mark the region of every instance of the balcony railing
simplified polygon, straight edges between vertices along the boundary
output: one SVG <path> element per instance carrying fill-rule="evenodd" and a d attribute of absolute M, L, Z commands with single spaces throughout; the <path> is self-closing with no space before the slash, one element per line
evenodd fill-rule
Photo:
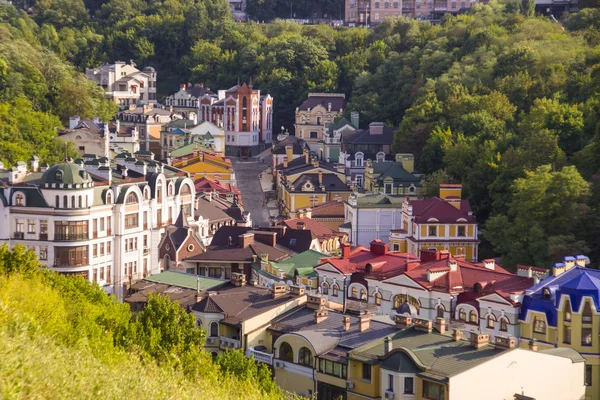
<path fill-rule="evenodd" d="M 255 350 L 251 348 L 247 350 L 246 355 L 249 359 L 252 355 L 256 361 L 262 362 L 269 365 L 272 365 L 274 355 L 272 354 L 267 353 Z"/>
<path fill-rule="evenodd" d="M 48 240 L 48 234 L 46 233 L 40 233 L 39 238 L 39 240 Z"/>
<path fill-rule="evenodd" d="M 87 256 L 82 258 L 74 259 L 67 259 L 55 258 L 54 264 L 53 268 L 68 267 L 77 267 L 89 265 L 89 261 Z"/>
<path fill-rule="evenodd" d="M 24 239 L 24 232 L 14 232 L 14 239 Z"/>
<path fill-rule="evenodd" d="M 85 233 L 71 233 L 67 234 L 59 233 L 55 233 L 54 240 L 59 241 L 70 241 L 87 240 L 89 236 L 87 232 Z"/>
<path fill-rule="evenodd" d="M 236 339 L 235 339 L 222 336 L 220 338 L 220 347 L 223 348 L 230 348 L 239 349 L 240 347 L 240 341 Z"/>

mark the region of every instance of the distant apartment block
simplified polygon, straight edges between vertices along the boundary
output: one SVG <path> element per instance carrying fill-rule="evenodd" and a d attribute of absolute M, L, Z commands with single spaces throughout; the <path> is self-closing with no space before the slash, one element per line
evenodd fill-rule
<path fill-rule="evenodd" d="M 384 1 L 364 0 L 345 0 L 345 23 L 349 25 L 375 25 L 380 23 L 387 18 L 404 16 L 412 18 L 432 20 L 440 19 L 445 13 L 454 14 L 459 14 L 465 12 L 479 1 L 429 0 Z"/>
<path fill-rule="evenodd" d="M 156 104 L 156 80 L 157 76 L 155 68 L 149 67 L 145 67 L 142 71 L 138 70 L 133 62 L 129 64 L 121 61 L 117 61 L 113 64 L 105 64 L 97 68 L 90 68 L 86 69 L 86 74 L 87 78 L 95 82 L 104 89 L 107 97 L 120 106 L 128 106 L 132 104 Z"/>

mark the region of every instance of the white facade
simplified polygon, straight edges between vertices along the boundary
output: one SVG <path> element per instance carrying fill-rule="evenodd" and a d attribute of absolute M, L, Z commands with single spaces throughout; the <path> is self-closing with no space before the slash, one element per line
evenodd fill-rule
<path fill-rule="evenodd" d="M 355 246 L 359 245 L 368 247 L 370 242 L 374 240 L 379 239 L 385 243 L 389 243 L 390 230 L 402 228 L 402 206 L 400 198 L 397 205 L 391 204 L 384 206 L 370 205 L 366 206 L 359 204 L 358 195 L 353 193 L 345 202 L 344 207 L 345 217 L 346 221 L 351 223 L 351 229 L 341 228 L 340 230 L 348 234 L 350 242 Z"/>
<path fill-rule="evenodd" d="M 156 104 L 156 71 L 151 67 L 146 67 L 141 71 L 136 68 L 135 63 L 128 64 L 118 61 L 113 64 L 105 64 L 97 68 L 90 68 L 86 69 L 86 77 L 104 88 L 107 97 L 120 106 L 127 106 L 131 104 Z"/>
<path fill-rule="evenodd" d="M 191 210 L 195 191 L 193 181 L 189 178 L 176 175 L 171 167 L 167 171 L 160 163 L 121 159 L 116 161 L 121 167 L 121 175 L 106 165 L 100 165 L 98 160 L 88 160 L 81 166 L 70 163 L 58 164 L 45 171 L 28 171 L 25 165 L 18 166 L 18 171 L 0 172 L 7 177 L 7 185 L 0 192 L 7 201 L 0 202 L 0 240 L 11 247 L 21 244 L 36 252 L 42 264 L 61 273 L 76 274 L 105 287 L 107 291 L 122 296 L 123 286 L 151 274 L 160 272 L 157 248 L 165 226 L 177 217 L 182 209 Z M 125 183 L 124 179 L 135 174 L 140 177 L 142 172 L 156 173 L 150 181 L 135 179 L 135 184 Z M 74 181 L 69 177 L 71 173 L 78 175 Z"/>

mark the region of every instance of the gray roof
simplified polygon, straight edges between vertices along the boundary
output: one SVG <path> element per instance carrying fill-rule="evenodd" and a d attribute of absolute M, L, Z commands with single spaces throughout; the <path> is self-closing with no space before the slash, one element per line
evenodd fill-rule
<path fill-rule="evenodd" d="M 573 363 L 580 362 L 585 362 L 585 358 L 579 353 L 573 349 L 568 347 L 561 347 L 557 348 L 552 348 L 544 350 L 540 350 L 540 352 L 552 355 L 571 359 Z"/>
<path fill-rule="evenodd" d="M 314 349 L 317 356 L 327 352 L 331 350 L 337 346 L 340 342 L 341 334 L 338 330 L 332 329 L 317 329 L 315 330 L 308 330 L 296 332 L 295 334 L 304 338 L 312 345 Z"/>
<path fill-rule="evenodd" d="M 45 171 L 40 180 L 40 186 L 47 184 L 63 184 L 67 185 L 70 184 L 74 185 L 81 184 L 87 184 L 92 182 L 92 179 L 85 169 L 73 163 L 60 163 L 52 166 Z"/>

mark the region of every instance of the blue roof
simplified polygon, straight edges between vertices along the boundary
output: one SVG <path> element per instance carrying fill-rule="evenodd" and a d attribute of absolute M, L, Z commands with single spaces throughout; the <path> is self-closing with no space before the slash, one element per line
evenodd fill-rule
<path fill-rule="evenodd" d="M 557 310 L 559 306 L 560 300 L 563 295 L 569 296 L 571 306 L 573 310 L 579 310 L 584 296 L 593 298 L 596 309 L 600 311 L 600 270 L 577 266 L 556 277 L 550 277 L 533 286 L 524 297 L 523 304 L 521 311 L 520 319 L 524 320 L 528 310 L 536 311 L 545 313 L 549 325 L 553 326 L 557 326 Z M 550 294 L 550 298 L 544 298 L 544 289 L 548 288 Z"/>
<path fill-rule="evenodd" d="M 175 128 L 177 129 L 170 130 L 169 133 L 172 134 L 185 134 L 185 132 L 179 128 Z"/>

